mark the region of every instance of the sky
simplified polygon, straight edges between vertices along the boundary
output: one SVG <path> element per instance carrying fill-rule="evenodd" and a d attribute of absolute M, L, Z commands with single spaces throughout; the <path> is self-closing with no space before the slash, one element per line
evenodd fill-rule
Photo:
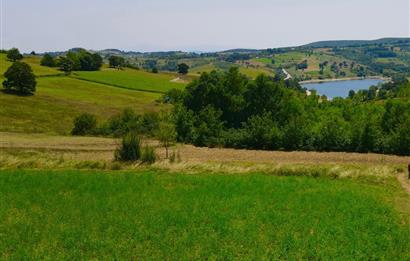
<path fill-rule="evenodd" d="M 410 0 L 0 0 L 1 5 L 0 44 L 1 49 L 16 47 L 25 52 L 35 51 L 40 52 L 64 50 L 75 47 L 97 50 L 109 48 L 138 51 L 162 51 L 171 50 L 194 51 L 215 51 L 236 48 L 252 48 L 256 49 L 295 46 L 321 40 L 362 39 L 375 39 L 385 37 L 410 37 Z"/>

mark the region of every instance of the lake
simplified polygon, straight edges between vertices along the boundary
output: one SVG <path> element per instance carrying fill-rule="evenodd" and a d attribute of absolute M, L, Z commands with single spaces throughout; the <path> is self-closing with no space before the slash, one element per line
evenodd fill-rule
<path fill-rule="evenodd" d="M 357 80 L 335 81 L 331 82 L 313 83 L 308 83 L 302 84 L 301 83 L 302 87 L 309 89 L 307 90 L 312 90 L 312 89 L 316 90 L 319 95 L 325 95 L 329 98 L 340 97 L 344 98 L 348 96 L 350 90 L 354 90 L 356 92 L 359 90 L 367 89 L 373 85 L 377 85 L 383 82 L 383 80 L 377 79 L 363 79 L 361 80 Z"/>

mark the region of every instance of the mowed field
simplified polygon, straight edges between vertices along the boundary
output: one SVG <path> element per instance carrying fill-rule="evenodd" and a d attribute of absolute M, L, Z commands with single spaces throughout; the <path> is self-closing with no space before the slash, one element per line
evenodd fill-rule
<path fill-rule="evenodd" d="M 140 113 L 160 110 L 164 105 L 157 102 L 163 93 L 172 88 L 184 88 L 185 84 L 169 82 L 174 76 L 167 74 L 153 74 L 135 70 L 127 69 L 123 71 L 105 69 L 99 72 L 74 72 L 73 76 L 64 76 L 58 69 L 40 66 L 40 57 L 27 57 L 22 60 L 28 63 L 37 77 L 36 93 L 32 96 L 17 96 L 0 92 L 0 131 L 35 133 L 67 134 L 71 131 L 74 118 L 80 114 L 86 112 L 95 114 L 99 120 L 105 120 L 126 108 L 131 108 Z M 6 59 L 4 53 L 0 57 L 1 66 L 0 71 L 3 80 L 3 74 L 12 63 Z M 102 83 L 98 83 L 93 77 L 99 78 Z M 83 80 L 76 78 L 82 76 L 88 80 Z"/>
<path fill-rule="evenodd" d="M 0 259 L 42 259 L 59 260 L 63 259 L 174 260 L 220 259 L 297 260 L 305 259 L 328 260 L 367 260 L 371 259 L 408 260 L 410 243 L 409 228 L 397 210 L 394 201 L 403 197 L 395 183 L 387 183 L 378 185 L 344 179 L 338 180 L 323 178 L 295 177 L 279 177 L 255 173 L 243 175 L 210 174 L 190 175 L 179 173 L 171 174 L 159 171 L 115 172 L 87 171 L 34 171 L 13 170 L 0 172 Z"/>

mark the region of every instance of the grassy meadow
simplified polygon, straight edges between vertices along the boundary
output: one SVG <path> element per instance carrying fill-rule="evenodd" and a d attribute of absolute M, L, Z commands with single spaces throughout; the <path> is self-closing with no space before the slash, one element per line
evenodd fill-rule
<path fill-rule="evenodd" d="M 35 56 L 25 56 L 22 61 L 30 65 L 33 71 L 36 76 L 60 75 L 63 73 L 55 68 L 53 68 L 42 66 L 40 64 L 41 57 Z M 0 53 L 0 79 L 4 79 L 4 75 L 3 75 L 6 71 L 12 64 L 13 63 L 6 58 L 6 54 Z"/>
<path fill-rule="evenodd" d="M 343 180 L 324 178 L 294 177 L 279 177 L 259 174 L 241 175 L 203 174 L 199 175 L 171 174 L 159 171 L 121 172 L 36 171 L 11 170 L 0 172 L 0 259 L 84 259 L 156 260 L 207 259 L 273 259 L 296 260 L 304 259 L 361 260 L 377 259 L 396 260 L 405 260 L 409 258 L 410 237 L 409 228 L 395 207 L 393 198 L 403 196 L 397 193 L 397 185 L 391 182 L 379 185 Z"/>
<path fill-rule="evenodd" d="M 100 119 L 107 119 L 127 107 L 132 108 L 139 112 L 158 110 L 160 106 L 154 101 L 160 98 L 160 94 L 130 90 L 89 82 L 67 77 L 42 77 L 37 79 L 37 90 L 35 95 L 31 96 L 16 96 L 0 92 L 0 121 L 6 123 L 0 125 L 0 131 L 38 133 L 38 132 L 58 134 L 67 134 L 71 131 L 73 119 L 80 114 L 86 112 L 93 113 Z"/>
<path fill-rule="evenodd" d="M 89 81 L 106 84 L 122 88 L 158 93 L 164 93 L 169 90 L 174 88 L 179 89 L 183 89 L 185 86 L 185 84 L 177 83 L 171 81 L 179 76 L 175 74 L 160 73 L 156 74 L 139 70 L 129 69 L 118 70 L 105 68 L 100 71 L 84 72 L 74 72 L 73 77 Z"/>

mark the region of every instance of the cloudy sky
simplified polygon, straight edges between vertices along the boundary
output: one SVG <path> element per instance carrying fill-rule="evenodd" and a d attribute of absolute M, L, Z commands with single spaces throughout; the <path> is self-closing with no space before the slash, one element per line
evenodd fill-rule
<path fill-rule="evenodd" d="M 1 35 L 0 48 L 17 47 L 26 52 L 33 50 L 39 52 L 55 50 L 64 50 L 74 47 L 83 47 L 89 49 L 115 48 L 125 50 L 146 51 L 169 50 L 210 51 L 234 48 L 261 48 L 291 46 L 322 40 L 345 39 L 374 39 L 384 37 L 410 37 L 410 0 L 193 0 L 1 0 Z"/>

